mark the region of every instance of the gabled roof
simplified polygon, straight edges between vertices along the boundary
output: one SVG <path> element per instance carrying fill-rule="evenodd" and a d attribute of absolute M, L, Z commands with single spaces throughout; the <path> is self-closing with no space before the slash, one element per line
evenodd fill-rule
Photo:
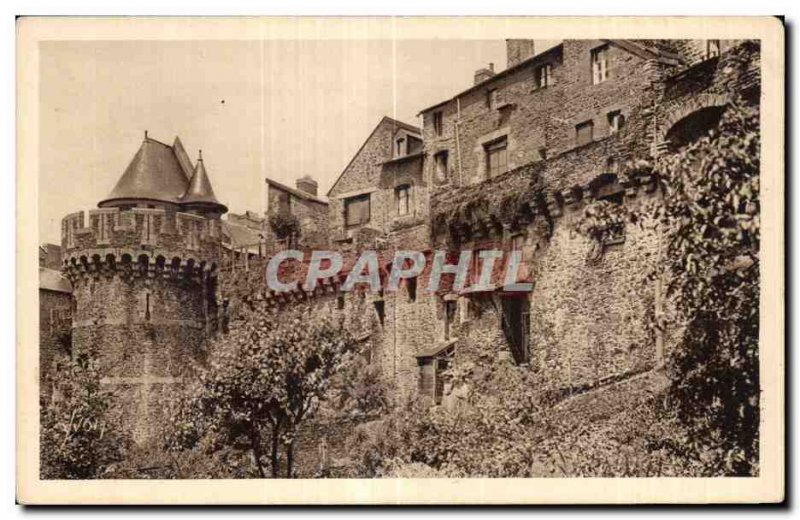
<path fill-rule="evenodd" d="M 100 207 L 115 200 L 124 199 L 142 199 L 174 203 L 178 203 L 189 186 L 189 182 L 172 147 L 146 136 L 139 149 L 112 191 L 107 198 L 99 203 Z"/>
<path fill-rule="evenodd" d="M 293 188 L 272 179 L 266 178 L 266 182 L 270 185 L 275 187 L 280 190 L 284 191 L 298 198 L 314 202 L 321 204 L 328 205 L 328 202 L 318 197 L 311 194 L 298 189 Z"/>
<path fill-rule="evenodd" d="M 223 212 L 228 211 L 226 207 L 218 201 L 215 195 L 203 162 L 202 154 L 198 159 L 192 176 L 187 189 L 180 201 L 183 204 L 198 204 L 218 206 Z"/>
<path fill-rule="evenodd" d="M 421 135 L 421 129 L 412 125 L 400 121 L 384 115 L 358 150 L 353 156 L 334 182 L 329 190 L 328 189 L 327 195 L 329 198 L 331 193 L 344 174 L 349 169 L 353 162 L 358 156 L 373 136 L 384 123 L 388 123 L 392 125 L 396 128 L 402 128 L 414 133 Z"/>

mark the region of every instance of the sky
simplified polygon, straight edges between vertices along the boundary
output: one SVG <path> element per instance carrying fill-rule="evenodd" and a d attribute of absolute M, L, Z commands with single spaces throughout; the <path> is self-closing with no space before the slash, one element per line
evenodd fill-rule
<path fill-rule="evenodd" d="M 418 111 L 446 99 L 472 85 L 474 71 L 493 62 L 498 72 L 506 66 L 504 40 L 272 40 L 264 41 L 82 41 L 44 42 L 40 45 L 39 241 L 60 243 L 60 220 L 67 213 L 93 208 L 108 195 L 138 149 L 147 129 L 149 137 L 171 144 L 177 134 L 194 162 L 200 149 L 218 199 L 236 213 L 264 210 L 265 176 L 293 186 L 295 179 L 307 174 L 316 179 L 323 196 L 384 114 L 419 127 Z M 537 42 L 537 53 L 555 42 Z"/>

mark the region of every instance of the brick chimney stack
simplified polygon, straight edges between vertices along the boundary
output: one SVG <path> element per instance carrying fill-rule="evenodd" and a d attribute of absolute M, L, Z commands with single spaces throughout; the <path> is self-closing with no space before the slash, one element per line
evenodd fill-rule
<path fill-rule="evenodd" d="M 477 70 L 474 75 L 474 84 L 476 85 L 485 81 L 495 75 L 494 68 L 494 64 L 489 62 L 489 68 L 482 68 Z"/>
<path fill-rule="evenodd" d="M 506 39 L 507 53 L 507 67 L 509 68 L 535 55 L 535 51 L 534 40 L 512 39 Z"/>
<path fill-rule="evenodd" d="M 318 193 L 318 183 L 311 177 L 305 174 L 304 176 L 296 180 L 296 188 L 301 191 L 308 193 L 316 197 Z"/>

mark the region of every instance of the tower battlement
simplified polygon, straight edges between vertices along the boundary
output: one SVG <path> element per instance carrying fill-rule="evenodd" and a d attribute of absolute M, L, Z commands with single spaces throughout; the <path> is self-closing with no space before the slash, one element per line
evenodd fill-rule
<path fill-rule="evenodd" d="M 192 214 L 159 209 L 137 208 L 122 210 L 118 207 L 89 210 L 88 215 L 82 211 L 70 214 L 62 219 L 62 245 L 64 270 L 71 275 L 133 264 L 133 273 L 154 272 L 162 270 L 165 275 L 181 273 L 200 274 L 215 269 L 220 249 L 221 221 Z"/>

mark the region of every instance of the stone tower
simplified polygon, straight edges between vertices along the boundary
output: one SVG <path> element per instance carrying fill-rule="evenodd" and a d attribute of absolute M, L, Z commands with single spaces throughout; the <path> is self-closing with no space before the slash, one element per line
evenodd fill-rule
<path fill-rule="evenodd" d="M 206 337 L 216 328 L 216 269 L 221 247 L 221 217 L 228 209 L 216 199 L 201 156 L 194 167 L 177 137 L 171 147 L 145 135 L 143 143 L 109 196 L 85 216 L 82 211 L 68 215 L 62 219 L 62 241 L 64 271 L 74 287 L 75 311 L 73 318 L 73 354 L 87 353 L 99 361 L 103 385 L 111 385 L 121 403 L 126 423 L 138 442 L 146 442 L 156 434 L 163 410 L 159 400 L 191 376 L 196 366 L 203 362 Z"/>

